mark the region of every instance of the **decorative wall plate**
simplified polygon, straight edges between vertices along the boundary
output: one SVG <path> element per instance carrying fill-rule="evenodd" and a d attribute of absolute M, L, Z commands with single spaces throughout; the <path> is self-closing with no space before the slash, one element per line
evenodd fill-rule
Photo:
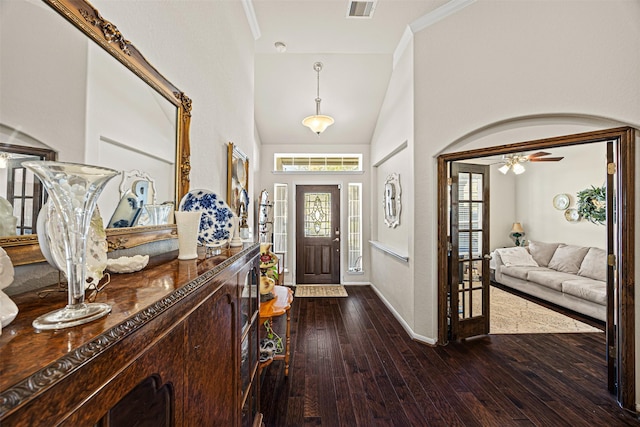
<path fill-rule="evenodd" d="M 66 265 L 62 234 L 62 220 L 52 202 L 48 201 L 41 209 L 37 219 L 37 236 L 41 251 L 49 264 L 66 274 Z M 103 276 L 107 263 L 107 253 L 108 247 L 106 239 L 106 234 L 98 207 L 96 206 L 92 218 L 87 239 L 87 245 L 86 262 L 87 266 L 86 277 L 86 288 L 92 284 L 98 285 Z"/>
<path fill-rule="evenodd" d="M 213 247 L 219 246 L 232 237 L 234 228 L 233 212 L 223 199 L 216 194 L 208 190 L 200 189 L 195 189 L 188 192 L 181 200 L 179 206 L 179 210 L 186 211 L 202 211 L 198 237 L 199 242 L 203 245 Z"/>
<path fill-rule="evenodd" d="M 577 209 L 572 208 L 570 209 L 566 209 L 564 213 L 565 219 L 569 222 L 578 222 L 580 219 L 580 215 L 577 210 Z"/>
<path fill-rule="evenodd" d="M 243 204 L 244 203 L 245 212 L 248 212 L 248 209 L 250 201 L 247 190 L 243 189 L 242 189 L 240 193 L 240 200 Z"/>
<path fill-rule="evenodd" d="M 246 188 L 247 186 L 245 163 L 245 162 L 242 158 L 238 158 L 236 164 L 236 175 L 239 183 L 242 188 Z"/>
<path fill-rule="evenodd" d="M 565 210 L 569 207 L 570 203 L 570 199 L 568 194 L 557 194 L 553 199 L 553 205 L 556 209 L 561 210 Z"/>
<path fill-rule="evenodd" d="M 109 222 L 109 228 L 118 228 L 131 227 L 135 225 L 142 210 L 142 204 L 138 197 L 130 189 L 124 193 Z"/>
<path fill-rule="evenodd" d="M 401 204 L 401 189 L 399 177 L 400 177 L 398 173 L 392 173 L 385 179 L 383 194 L 383 203 L 384 221 L 387 226 L 391 228 L 394 228 L 400 224 Z"/>

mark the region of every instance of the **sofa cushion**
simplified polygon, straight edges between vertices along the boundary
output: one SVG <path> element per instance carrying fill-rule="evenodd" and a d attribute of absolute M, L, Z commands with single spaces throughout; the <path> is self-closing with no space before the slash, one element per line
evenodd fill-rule
<path fill-rule="evenodd" d="M 557 248 L 547 266 L 551 269 L 566 273 L 577 274 L 580 268 L 582 262 L 590 247 L 583 247 L 571 245 L 562 245 Z"/>
<path fill-rule="evenodd" d="M 505 275 L 524 280 L 527 280 L 528 273 L 533 270 L 548 270 L 544 267 L 522 266 L 513 266 L 509 267 L 505 266 L 502 266 L 500 272 Z"/>
<path fill-rule="evenodd" d="M 508 267 L 515 266 L 530 266 L 537 267 L 538 265 L 527 250 L 526 248 L 522 247 L 513 247 L 507 248 L 496 249 L 496 252 L 499 254 L 503 264 Z"/>
<path fill-rule="evenodd" d="M 564 293 L 602 305 L 606 305 L 607 300 L 606 287 L 606 282 L 586 278 L 580 278 L 565 281 L 562 285 L 562 290 Z"/>
<path fill-rule="evenodd" d="M 543 267 L 547 267 L 556 250 L 561 244 L 559 243 L 547 243 L 534 241 L 530 240 L 528 248 L 531 255 L 538 265 Z"/>
<path fill-rule="evenodd" d="M 591 247 L 582 262 L 579 270 L 578 275 L 596 280 L 603 281 L 607 281 L 607 254 L 605 250 Z"/>
<path fill-rule="evenodd" d="M 578 276 L 571 274 L 548 269 L 542 270 L 533 270 L 528 272 L 527 279 L 528 280 L 537 284 L 543 286 L 559 291 L 562 291 L 562 283 L 569 280 L 576 279 Z"/>

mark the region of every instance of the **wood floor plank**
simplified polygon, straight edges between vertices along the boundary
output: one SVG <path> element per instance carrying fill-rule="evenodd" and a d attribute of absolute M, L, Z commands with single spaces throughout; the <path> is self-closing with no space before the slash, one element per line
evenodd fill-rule
<path fill-rule="evenodd" d="M 261 409 L 266 427 L 295 426 L 518 426 L 640 426 L 638 419 L 619 408 L 606 387 L 606 364 L 604 360 L 604 334 L 491 335 L 441 346 L 429 346 L 412 340 L 370 286 L 348 287 L 348 298 L 295 298 L 292 308 L 291 366 L 289 377 L 284 378 L 283 362 L 274 362 L 261 373 Z"/>

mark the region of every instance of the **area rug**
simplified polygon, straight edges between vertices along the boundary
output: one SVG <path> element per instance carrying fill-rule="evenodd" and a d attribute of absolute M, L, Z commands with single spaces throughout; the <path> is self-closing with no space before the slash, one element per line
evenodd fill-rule
<path fill-rule="evenodd" d="M 347 297 L 348 295 L 344 286 L 340 285 L 297 285 L 295 288 L 295 297 Z"/>
<path fill-rule="evenodd" d="M 490 334 L 522 334 L 545 333 L 580 333 L 595 332 L 604 333 L 601 330 L 552 310 L 494 287 L 490 287 Z"/>

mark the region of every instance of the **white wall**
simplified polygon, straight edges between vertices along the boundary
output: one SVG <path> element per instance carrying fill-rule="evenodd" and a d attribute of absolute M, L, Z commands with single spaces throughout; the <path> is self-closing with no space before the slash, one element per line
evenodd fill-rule
<path fill-rule="evenodd" d="M 368 283 L 370 279 L 369 248 L 368 242 L 370 238 L 371 218 L 367 209 L 372 198 L 368 184 L 371 178 L 371 173 L 369 153 L 370 145 L 323 145 L 305 146 L 286 144 L 268 144 L 261 147 L 260 176 L 259 192 L 263 189 L 268 190 L 270 202 L 274 200 L 274 183 L 284 184 L 288 185 L 287 258 L 286 263 L 290 273 L 285 276 L 285 283 L 290 284 L 295 283 L 296 269 L 295 263 L 296 255 L 296 243 L 295 239 L 296 221 L 296 185 L 341 185 L 341 256 L 340 260 L 341 268 L 340 281 L 345 284 Z M 362 154 L 364 169 L 362 173 L 332 173 L 328 174 L 320 173 L 274 173 L 274 153 L 316 153 L 339 154 L 343 153 Z M 363 264 L 363 271 L 359 273 L 349 273 L 348 268 L 347 236 L 348 230 L 348 183 L 362 183 L 362 198 L 363 212 L 362 216 Z M 255 213 L 255 204 L 252 209 Z"/>
<path fill-rule="evenodd" d="M 512 173 L 505 175 L 498 171 L 499 165 L 492 165 L 490 168 L 490 250 L 497 248 L 513 246 L 514 241 L 508 236 L 514 222 L 516 222 L 516 176 Z"/>
<path fill-rule="evenodd" d="M 557 242 L 585 246 L 606 247 L 606 227 L 584 220 L 574 223 L 569 222 L 565 219 L 564 212 L 554 208 L 552 204 L 553 199 L 557 194 L 564 193 L 570 195 L 570 208 L 577 208 L 577 192 L 595 186 L 600 188 L 606 181 L 606 143 L 595 143 L 549 150 L 555 156 L 565 156 L 561 162 L 525 163 L 526 172 L 515 177 L 516 187 L 516 210 L 514 219 L 522 223 L 526 233 L 526 239 L 547 242 Z"/>
<path fill-rule="evenodd" d="M 379 164 L 378 168 L 374 168 L 374 175 L 371 181 L 371 217 L 376 221 L 372 226 L 372 238 L 409 259 L 407 263 L 376 248 L 371 248 L 371 283 L 377 291 L 395 313 L 403 320 L 405 328 L 411 333 L 417 329 L 413 319 L 416 308 L 415 285 L 412 276 L 415 263 L 421 264 L 424 260 L 416 260 L 413 252 L 415 223 L 423 220 L 423 213 L 417 213 L 414 206 L 415 192 L 414 167 L 423 167 L 415 164 L 414 153 L 413 111 L 414 107 L 413 87 L 414 83 L 414 65 L 413 44 L 409 43 L 400 56 L 394 68 L 371 144 L 371 156 L 372 164 Z M 401 225 L 393 230 L 384 225 L 382 206 L 383 183 L 390 172 L 399 172 L 402 189 L 402 198 Z M 406 149 L 396 150 L 406 142 Z"/>

